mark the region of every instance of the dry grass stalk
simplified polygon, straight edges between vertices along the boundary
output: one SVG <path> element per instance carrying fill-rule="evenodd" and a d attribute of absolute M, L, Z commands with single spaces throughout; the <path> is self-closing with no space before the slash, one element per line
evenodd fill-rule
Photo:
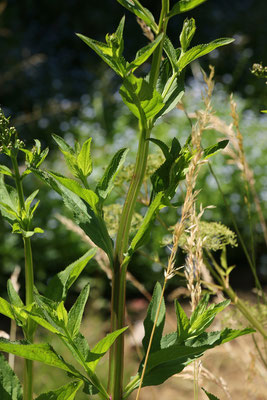
<path fill-rule="evenodd" d="M 100 267 L 106 274 L 109 280 L 112 280 L 112 275 L 111 271 L 109 267 L 109 262 L 108 258 L 106 254 L 103 250 L 97 247 L 79 226 L 74 223 L 69 219 L 59 214 L 56 214 L 56 217 L 67 229 L 72 231 L 82 238 L 81 239 L 92 247 L 99 249 L 98 250 L 95 256 L 95 259 Z M 126 279 L 132 283 L 144 296 L 149 301 L 151 300 L 151 296 L 149 292 L 145 288 L 131 273 L 127 271 Z"/>
<path fill-rule="evenodd" d="M 147 37 L 152 43 L 154 40 L 154 35 L 150 27 L 146 25 L 146 24 L 141 18 L 137 17 L 137 22 L 140 26 L 142 30 L 145 37 Z"/>

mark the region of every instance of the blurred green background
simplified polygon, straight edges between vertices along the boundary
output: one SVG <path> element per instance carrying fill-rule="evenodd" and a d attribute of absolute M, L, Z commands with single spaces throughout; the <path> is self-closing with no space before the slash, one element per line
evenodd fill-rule
<path fill-rule="evenodd" d="M 121 101 L 118 92 L 120 81 L 87 46 L 75 36 L 75 31 L 103 42 L 106 33 L 114 32 L 122 15 L 126 14 L 125 43 L 125 56 L 128 60 L 133 58 L 136 51 L 147 42 L 133 16 L 125 10 L 114 0 L 96 1 L 67 0 L 50 1 L 10 0 L 0 2 L 0 104 L 7 116 L 12 116 L 12 121 L 29 148 L 33 145 L 33 139 L 38 138 L 44 147 L 49 146 L 50 152 L 46 166 L 62 172 L 64 168 L 63 161 L 51 138 L 52 132 L 60 135 L 72 145 L 75 140 L 84 141 L 89 135 L 93 137 L 92 153 L 95 169 L 91 179 L 97 178 L 115 151 L 126 144 L 131 148 L 127 163 L 133 162 L 136 145 L 136 122 Z M 267 26 L 266 22 L 267 4 L 265 0 L 211 0 L 185 15 L 178 16 L 170 24 L 169 35 L 178 46 L 183 19 L 187 16 L 196 18 L 197 32 L 192 45 L 208 42 L 219 37 L 235 37 L 234 43 L 213 52 L 188 69 L 186 78 L 187 90 L 184 100 L 189 113 L 201 108 L 201 91 L 203 87 L 200 66 L 208 71 L 208 64 L 214 64 L 216 84 L 213 105 L 219 116 L 230 124 L 229 93 L 234 92 L 241 118 L 241 125 L 247 157 L 255 173 L 256 185 L 266 219 L 267 217 L 267 196 L 266 165 L 267 159 L 266 116 L 259 112 L 267 105 L 265 81 L 256 79 L 250 72 L 253 63 L 260 62 L 267 66 L 266 49 Z M 41 290 L 50 277 L 80 256 L 88 247 L 74 233 L 67 230 L 55 217 L 57 213 L 69 216 L 59 197 L 31 176 L 25 179 L 26 191 L 29 195 L 38 186 L 41 203 L 35 219 L 36 226 L 41 226 L 46 233 L 33 236 L 33 252 L 37 285 Z M 224 155 L 217 155 L 212 162 L 238 222 L 239 227 L 247 243 L 249 238 L 246 210 L 244 204 L 244 187 L 237 166 L 228 164 Z M 10 229 L 1 218 L 0 239 L 0 291 L 4 296 L 7 279 L 16 265 L 23 265 L 23 251 L 20 236 L 10 234 Z M 198 184 L 201 189 L 200 200 L 204 206 L 212 204 L 217 207 L 206 212 L 203 219 L 220 221 L 232 228 L 232 223 L 208 169 L 204 167 Z M 170 139 L 175 136 L 183 143 L 191 128 L 182 111 L 176 109 L 155 128 L 154 137 Z M 138 254 L 130 266 L 130 271 L 151 291 L 156 280 L 162 278 L 162 267 Z M 242 250 L 240 246 L 229 251 L 229 264 L 235 264 L 239 267 L 232 273 L 232 283 L 237 287 L 253 287 L 254 283 Z M 267 283 L 267 255 L 258 219 L 252 206 L 253 226 L 258 273 L 263 283 Z M 108 299 L 110 292 L 108 281 L 95 262 L 91 262 L 84 275 L 84 280 L 89 278 L 93 289 L 92 296 L 97 297 L 100 293 Z M 155 225 L 154 233 L 146 252 L 151 255 L 157 249 L 161 228 Z M 142 3 L 158 17 L 160 2 L 146 0 Z M 167 224 L 175 224 L 178 215 L 173 210 L 167 218 Z M 139 296 L 138 291 L 129 283 L 129 296 Z M 217 134 L 211 131 L 205 139 L 213 143 Z M 160 252 L 163 262 L 167 259 L 168 252 L 163 247 Z M 121 192 L 115 191 L 114 197 L 120 200 Z M 145 65 L 141 74 L 146 72 L 150 65 Z M 182 282 L 173 280 L 173 288 Z M 151 146 L 151 151 L 156 152 L 155 147 Z M 1 163 L 7 162 L 1 158 Z"/>

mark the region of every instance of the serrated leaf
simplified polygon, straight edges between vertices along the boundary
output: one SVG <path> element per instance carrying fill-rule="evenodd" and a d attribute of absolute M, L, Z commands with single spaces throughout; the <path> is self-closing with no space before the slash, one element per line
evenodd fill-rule
<path fill-rule="evenodd" d="M 67 293 L 69 289 L 79 276 L 88 263 L 91 258 L 96 254 L 96 249 L 91 249 L 86 252 L 83 256 L 71 264 L 64 270 L 60 272 L 51 279 L 48 283 L 45 293 L 46 297 L 50 298 L 52 300 L 59 302 L 66 299 Z"/>
<path fill-rule="evenodd" d="M 0 350 L 6 352 L 34 361 L 38 361 L 46 364 L 52 366 L 62 369 L 73 374 L 77 373 L 76 372 L 75 368 L 67 364 L 60 355 L 57 354 L 53 347 L 46 343 L 31 344 L 27 344 L 20 342 L 12 342 L 2 338 L 0 338 Z"/>
<path fill-rule="evenodd" d="M 17 307 L 24 307 L 24 303 L 22 301 L 20 297 L 14 288 L 14 287 L 11 280 L 9 279 L 7 283 L 7 289 L 9 300 L 11 304 Z"/>
<path fill-rule="evenodd" d="M 180 35 L 180 39 L 181 47 L 183 52 L 186 52 L 187 48 L 188 48 L 195 33 L 196 27 L 194 18 L 189 19 L 189 20 L 186 18 L 183 24 L 183 28 L 181 33 Z"/>
<path fill-rule="evenodd" d="M 163 349 L 171 346 L 177 343 L 178 336 L 177 332 L 173 332 L 163 336 L 161 340 L 160 347 Z"/>
<path fill-rule="evenodd" d="M 126 148 L 122 148 L 116 152 L 107 168 L 106 168 L 105 172 L 103 176 L 99 182 L 96 187 L 96 194 L 98 195 L 102 202 L 105 200 L 111 191 L 113 187 L 113 182 L 124 162 L 129 149 Z"/>
<path fill-rule="evenodd" d="M 5 358 L 0 352 L 0 396 L 1 400 L 22 400 L 23 396 L 22 387 L 18 378 L 8 363 L 5 359 Z"/>
<path fill-rule="evenodd" d="M 4 165 L 0 165 L 0 174 L 2 174 L 6 175 L 11 176 L 13 175 L 11 170 L 6 166 Z"/>
<path fill-rule="evenodd" d="M 109 334 L 98 342 L 90 352 L 87 357 L 87 361 L 86 363 L 90 370 L 94 372 L 97 365 L 100 360 L 106 353 L 115 341 L 119 335 L 120 335 L 129 327 L 124 327 Z"/>
<path fill-rule="evenodd" d="M 158 310 L 160 301 L 162 294 L 162 288 L 159 282 L 157 282 L 154 289 L 151 301 L 148 307 L 147 315 L 144 321 L 144 326 L 145 334 L 142 342 L 144 350 L 146 353 L 150 339 L 150 338 L 157 315 L 158 313 L 158 316 L 154 332 L 153 339 L 150 351 L 150 354 L 160 349 L 161 340 L 165 322 L 165 316 L 166 310 L 164 300 L 164 298 L 162 299 L 159 311 Z"/>
<path fill-rule="evenodd" d="M 133 72 L 147 60 L 152 54 L 161 41 L 163 37 L 163 33 L 159 34 L 154 41 L 149 43 L 148 45 L 140 49 L 136 54 L 136 56 L 134 60 L 128 65 L 127 64 L 126 73 Z"/>
<path fill-rule="evenodd" d="M 203 150 L 204 155 L 203 153 L 205 159 L 206 159 L 217 153 L 221 150 L 222 150 L 228 145 L 229 141 L 230 140 L 223 140 L 221 141 L 220 141 L 214 145 L 212 145 Z"/>
<path fill-rule="evenodd" d="M 0 298 L 0 313 L 12 319 L 14 319 L 13 311 L 12 308 L 11 304 L 1 297 Z"/>
<path fill-rule="evenodd" d="M 166 54 L 168 58 L 168 60 L 172 67 L 172 71 L 175 72 L 177 71 L 177 52 L 174 47 L 172 43 L 168 37 L 166 35 L 164 39 L 164 43 L 163 47 Z"/>
<path fill-rule="evenodd" d="M 70 145 L 68 145 L 68 144 L 64 139 L 59 136 L 55 134 L 52 135 L 52 136 L 55 141 L 58 145 L 61 151 L 67 152 L 74 155 L 74 151 Z"/>
<path fill-rule="evenodd" d="M 157 31 L 157 26 L 155 23 L 154 18 L 151 12 L 146 8 L 142 6 L 139 2 L 135 2 L 135 3 L 131 0 L 117 0 L 121 5 L 141 19 L 149 26 L 155 31 Z"/>
<path fill-rule="evenodd" d="M 207 44 L 201 44 L 191 48 L 182 55 L 178 61 L 177 65 L 180 71 L 181 71 L 189 64 L 193 61 L 209 53 L 219 47 L 222 46 L 232 43 L 235 39 L 227 38 L 221 38 L 213 41 Z"/>
<path fill-rule="evenodd" d="M 92 162 L 90 153 L 90 149 L 92 138 L 90 138 L 84 142 L 82 146 L 81 150 L 77 157 L 77 160 L 78 166 L 81 170 L 84 176 L 87 177 L 92 173 Z"/>
<path fill-rule="evenodd" d="M 74 400 L 75 397 L 78 391 L 84 383 L 80 380 L 78 381 L 71 382 L 55 390 L 44 393 L 38 396 L 35 400 Z"/>
<path fill-rule="evenodd" d="M 66 323 L 67 325 L 66 309 L 64 312 L 64 305 L 62 306 L 63 302 L 55 302 L 41 295 L 35 291 L 34 296 L 35 302 L 37 306 L 33 308 L 33 313 L 39 316 L 49 324 L 47 326 L 40 320 L 39 324 L 43 326 L 47 329 L 53 332 L 53 330 L 49 325 L 50 325 L 58 332 L 54 332 L 62 336 L 66 336 Z M 34 319 L 34 317 L 31 318 Z M 65 318 L 64 316 L 65 313 Z"/>
<path fill-rule="evenodd" d="M 120 89 L 120 93 L 124 102 L 130 110 L 138 119 L 143 120 L 148 120 L 152 118 L 163 108 L 164 104 L 161 95 L 154 89 L 150 86 L 148 82 L 141 78 L 137 78 L 133 75 L 131 75 L 124 79 L 123 84 Z"/>
<path fill-rule="evenodd" d="M 70 209 L 74 215 L 74 218 L 76 222 L 84 231 L 96 245 L 104 250 L 108 256 L 112 265 L 113 255 L 113 244 L 111 239 L 108 233 L 106 225 L 102 217 L 96 215 L 90 206 L 85 204 L 77 195 L 68 189 L 62 184 L 52 176 L 44 171 L 33 169 L 33 173 L 43 180 L 45 182 L 53 189 L 61 195 L 66 206 L 66 207 Z"/>
<path fill-rule="evenodd" d="M 219 398 L 207 391 L 202 387 L 201 389 L 202 389 L 210 400 L 219 400 Z"/>
<path fill-rule="evenodd" d="M 79 296 L 74 304 L 70 310 L 68 316 L 68 323 L 67 327 L 70 334 L 72 338 L 73 338 L 78 335 L 83 315 L 85 306 L 88 299 L 90 289 L 90 285 L 88 283 L 82 290 Z"/>
<path fill-rule="evenodd" d="M 185 312 L 177 300 L 175 301 L 175 305 L 177 320 L 177 328 L 178 338 L 178 342 L 181 343 L 186 339 L 188 335 L 188 331 L 190 327 L 190 322 Z"/>
<path fill-rule="evenodd" d="M 107 63 L 118 75 L 122 76 L 125 74 L 120 70 L 125 68 L 123 64 L 122 58 L 121 63 L 121 69 L 118 66 L 113 57 L 113 53 L 112 48 L 108 45 L 104 43 L 89 38 L 81 34 L 75 34 L 82 40 L 101 57 L 103 61 Z"/>
<path fill-rule="evenodd" d="M 174 108 L 175 108 L 184 95 L 184 74 L 178 74 L 174 73 L 174 75 L 171 75 L 165 83 L 163 87 L 161 92 L 164 105 L 157 115 L 156 114 L 156 119 L 163 115 L 164 115 L 169 112 Z"/>
<path fill-rule="evenodd" d="M 157 213 L 160 208 L 162 204 L 162 200 L 164 196 L 164 192 L 161 192 L 157 193 L 154 199 L 149 207 L 138 231 L 132 240 L 132 241 L 128 250 L 128 254 L 130 255 L 140 247 L 144 244 L 148 237 L 150 230 L 151 225 L 155 218 Z"/>
<path fill-rule="evenodd" d="M 172 17 L 178 14 L 180 14 L 189 11 L 194 8 L 206 1 L 207 0 L 180 0 L 175 4 L 171 10 L 168 15 L 168 17 Z"/>

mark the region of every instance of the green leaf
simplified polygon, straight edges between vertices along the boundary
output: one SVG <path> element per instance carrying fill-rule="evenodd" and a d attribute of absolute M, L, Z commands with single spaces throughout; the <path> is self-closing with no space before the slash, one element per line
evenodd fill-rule
<path fill-rule="evenodd" d="M 66 299 L 67 293 L 69 289 L 79 276 L 88 263 L 91 258 L 95 256 L 96 252 L 96 249 L 91 249 L 86 252 L 83 256 L 71 264 L 64 270 L 60 272 L 52 278 L 49 282 L 45 292 L 46 297 L 50 298 L 52 300 L 59 302 Z"/>
<path fill-rule="evenodd" d="M 79 154 L 78 155 L 77 160 L 78 166 L 81 170 L 84 176 L 87 177 L 92 173 L 92 162 L 91 158 L 90 151 L 91 142 L 92 138 L 90 138 L 86 141 L 85 141 Z"/>
<path fill-rule="evenodd" d="M 177 300 L 175 301 L 175 305 L 177 320 L 177 328 L 178 338 L 178 342 L 181 343 L 186 339 L 188 335 L 188 331 L 190 327 L 190 322 L 185 312 Z"/>
<path fill-rule="evenodd" d="M 161 149 L 163 154 L 165 158 L 165 159 L 169 159 L 170 155 L 169 153 L 169 149 L 167 145 L 162 141 L 158 139 L 153 138 L 149 138 L 148 140 L 157 145 Z"/>
<path fill-rule="evenodd" d="M 4 299 L 0 297 L 0 313 L 12 319 L 14 319 L 13 310 L 11 304 Z"/>
<path fill-rule="evenodd" d="M 14 288 L 14 287 L 11 280 L 9 279 L 7 283 L 7 289 L 8 295 L 11 305 L 18 307 L 24 307 L 24 303 L 22 301 L 20 297 Z"/>
<path fill-rule="evenodd" d="M 2 174 L 6 175 L 11 176 L 13 175 L 11 170 L 6 166 L 4 165 L 0 165 L 0 174 Z"/>
<path fill-rule="evenodd" d="M 87 357 L 87 361 L 86 363 L 90 370 L 94 372 L 97 365 L 100 360 L 106 353 L 112 345 L 119 335 L 120 335 L 129 327 L 124 327 L 109 334 L 98 342 L 90 352 Z"/>
<path fill-rule="evenodd" d="M 208 306 L 210 296 L 207 292 L 206 294 L 202 296 L 194 311 L 192 313 L 190 319 L 190 324 L 192 325 L 197 318 L 198 317 L 204 313 Z"/>
<path fill-rule="evenodd" d="M 96 194 L 98 195 L 102 202 L 105 200 L 111 191 L 113 187 L 113 182 L 125 160 L 127 154 L 129 149 L 125 148 L 123 148 L 116 152 L 107 168 L 106 168 L 105 172 L 103 176 L 99 182 L 96 187 Z"/>
<path fill-rule="evenodd" d="M 47 329 L 59 335 L 64 337 L 66 336 L 67 314 L 66 310 L 65 310 L 63 302 L 55 302 L 45 297 L 40 295 L 39 293 L 35 292 L 34 297 L 37 307 L 34 307 L 32 311 L 33 313 L 32 319 L 36 320 L 39 324 L 43 326 Z M 38 322 L 38 319 L 34 315 L 41 318 Z"/>
<path fill-rule="evenodd" d="M 67 384 L 55 390 L 44 393 L 38 396 L 35 400 L 74 400 L 75 397 L 78 391 L 84 383 L 80 380 L 78 381 L 74 381 Z"/>
<path fill-rule="evenodd" d="M 38 193 L 40 191 L 38 190 L 34 191 L 25 201 L 25 208 L 28 213 L 29 210 L 32 202 Z"/>
<path fill-rule="evenodd" d="M 145 353 L 146 352 L 149 344 L 150 338 L 157 315 L 158 314 L 157 320 L 153 337 L 150 353 L 152 353 L 160 349 L 160 345 L 163 331 L 164 327 L 165 319 L 166 308 L 165 307 L 164 298 L 162 299 L 160 307 L 159 312 L 158 311 L 159 304 L 162 294 L 162 288 L 159 282 L 157 282 L 154 289 L 152 298 L 147 311 L 147 315 L 144 321 L 144 326 L 145 334 L 142 342 Z"/>
<path fill-rule="evenodd" d="M 128 66 L 127 64 L 126 73 L 128 73 L 133 72 L 147 60 L 152 54 L 161 41 L 163 37 L 163 33 L 159 34 L 154 41 L 149 43 L 148 45 L 140 49 L 136 54 L 136 56 L 134 60 Z"/>
<path fill-rule="evenodd" d="M 224 140 L 220 141 L 214 145 L 210 146 L 205 149 L 204 150 L 204 158 L 206 159 L 217 153 L 221 150 L 222 150 L 228 145 L 229 141 L 230 140 Z"/>
<path fill-rule="evenodd" d="M 134 237 L 132 241 L 128 250 L 128 254 L 130 255 L 145 243 L 148 238 L 148 237 L 152 223 L 155 219 L 156 215 L 162 204 L 162 200 L 164 196 L 164 192 L 161 192 L 157 193 L 154 199 L 149 207 L 138 231 Z"/>
<path fill-rule="evenodd" d="M 209 392 L 207 392 L 202 386 L 201 390 L 202 389 L 210 400 L 219 400 L 219 398 Z"/>
<path fill-rule="evenodd" d="M 84 188 L 76 181 L 72 179 L 68 178 L 56 173 L 49 171 L 49 173 L 52 177 L 66 188 L 68 189 L 87 202 L 94 212 L 95 213 L 97 213 L 97 208 L 96 206 L 99 200 L 99 199 L 96 193 L 89 189 Z"/>
<path fill-rule="evenodd" d="M 157 26 L 155 23 L 154 18 L 150 11 L 146 8 L 141 5 L 138 0 L 134 2 L 131 0 L 117 0 L 121 5 L 141 19 L 156 32 L 157 30 Z"/>
<path fill-rule="evenodd" d="M 168 15 L 168 17 L 172 17 L 178 14 L 183 13 L 189 11 L 194 8 L 195 8 L 207 0 L 180 0 L 175 4 L 171 10 Z"/>
<path fill-rule="evenodd" d="M 177 52 L 174 47 L 172 43 L 168 37 L 166 35 L 164 39 L 164 43 L 163 47 L 166 54 L 168 58 L 168 60 L 172 67 L 172 71 L 175 72 L 177 71 Z M 164 64 L 164 61 L 161 66 L 161 68 Z"/>
<path fill-rule="evenodd" d="M 25 309 L 25 311 L 31 319 L 37 323 L 39 325 L 43 327 L 51 332 L 61 336 L 63 335 L 61 328 L 56 328 L 54 324 L 49 323 L 44 317 L 44 313 L 40 311 L 40 309 L 35 306 L 33 309 L 29 310 L 30 309 Z"/>
<path fill-rule="evenodd" d="M 121 59 L 121 64 L 119 69 L 118 65 L 113 56 L 113 52 L 112 47 L 111 47 L 107 44 L 89 38 L 81 34 L 75 34 L 82 40 L 101 57 L 103 61 L 107 63 L 118 75 L 123 76 L 124 76 L 125 72 L 125 60 L 123 64 L 123 59 Z"/>
<path fill-rule="evenodd" d="M 19 342 L 12 342 L 2 338 L 0 338 L 0 350 L 6 352 L 13 354 L 17 356 L 25 358 L 30 360 L 37 361 L 62 369 L 68 372 L 76 374 L 76 370 L 65 362 L 62 357 L 58 355 L 54 349 L 50 345 L 46 343 L 30 344 L 26 344 Z"/>
<path fill-rule="evenodd" d="M 8 185 L 5 184 L 3 175 L 0 175 L 0 192 L 1 196 L 0 209 L 1 212 L 3 217 L 12 225 L 12 221 L 17 220 L 18 216 L 15 210 L 17 210 L 17 194 L 16 190 L 12 187 Z"/>
<path fill-rule="evenodd" d="M 0 396 L 1 400 L 22 400 L 23 398 L 22 387 L 18 378 L 8 363 L 5 359 L 5 358 L 0 352 Z"/>
<path fill-rule="evenodd" d="M 133 114 L 139 119 L 144 121 L 152 118 L 163 108 L 164 104 L 161 95 L 154 89 L 150 86 L 148 82 L 141 78 L 137 78 L 133 75 L 131 75 L 124 79 L 123 84 L 120 89 L 120 93 L 124 102 L 128 107 Z"/>
<path fill-rule="evenodd" d="M 52 136 L 54 140 L 55 140 L 64 156 L 64 158 L 68 167 L 70 171 L 75 177 L 79 178 L 81 173 L 81 172 L 78 165 L 77 156 L 74 151 L 73 148 L 66 143 L 65 140 L 57 135 L 53 134 Z"/>
<path fill-rule="evenodd" d="M 178 61 L 177 65 L 180 71 L 182 71 L 188 64 L 197 59 L 209 53 L 215 49 L 221 46 L 223 46 L 231 43 L 235 40 L 231 38 L 221 38 L 213 41 L 207 44 L 201 44 L 191 48 L 182 55 Z"/>
<path fill-rule="evenodd" d="M 78 335 L 83 315 L 85 306 L 88 299 L 90 289 L 90 285 L 88 283 L 82 290 L 78 298 L 70 310 L 68 316 L 68 323 L 67 327 L 70 334 L 72 338 L 73 338 Z"/>
<path fill-rule="evenodd" d="M 74 151 L 71 146 L 67 144 L 67 143 L 64 139 L 59 136 L 55 134 L 52 135 L 52 136 L 55 141 L 58 145 L 60 149 L 62 152 L 66 152 L 71 154 L 74 155 Z"/>
<path fill-rule="evenodd" d="M 180 35 L 180 39 L 181 47 L 183 52 L 186 52 L 187 48 L 188 48 L 195 33 L 196 27 L 194 18 L 189 19 L 189 20 L 186 18 L 183 24 L 183 28 L 181 33 Z"/>
<path fill-rule="evenodd" d="M 193 321 L 193 323 L 190 319 L 191 325 L 188 332 L 192 335 L 200 334 L 201 333 L 207 328 L 211 325 L 216 315 L 220 312 L 230 304 L 230 300 L 226 300 L 224 301 L 219 303 L 215 305 L 215 304 L 210 305 L 207 310 L 197 316 Z"/>
<path fill-rule="evenodd" d="M 97 216 L 89 205 L 87 205 L 74 193 L 68 189 L 50 174 L 44 171 L 33 169 L 34 174 L 36 175 L 45 182 L 52 188 L 61 195 L 66 206 L 73 212 L 75 221 L 77 222 L 84 231 L 96 245 L 104 250 L 108 256 L 112 265 L 113 255 L 113 244 L 111 239 L 108 233 L 107 228 L 103 219 L 101 216 Z"/>

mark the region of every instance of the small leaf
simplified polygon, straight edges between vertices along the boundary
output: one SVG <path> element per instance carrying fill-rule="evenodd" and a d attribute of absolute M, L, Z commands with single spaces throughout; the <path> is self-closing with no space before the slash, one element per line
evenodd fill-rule
<path fill-rule="evenodd" d="M 8 363 L 5 359 L 5 358 L 0 352 L 0 396 L 1 400 L 22 400 L 23 396 L 22 387 L 18 378 Z"/>
<path fill-rule="evenodd" d="M 220 141 L 214 145 L 210 146 L 205 149 L 204 150 L 204 154 L 203 154 L 205 159 L 206 159 L 217 153 L 221 150 L 222 150 L 228 145 L 229 141 L 230 140 L 224 140 Z"/>
<path fill-rule="evenodd" d="M 4 165 L 0 165 L 0 173 L 6 175 L 11 176 L 13 175 L 11 170 L 6 166 Z"/>
<path fill-rule="evenodd" d="M 192 18 L 189 20 L 186 18 L 183 24 L 183 28 L 182 31 L 180 35 L 180 39 L 181 47 L 183 52 L 186 52 L 187 48 L 188 48 L 195 33 L 196 27 L 194 18 Z"/>
<path fill-rule="evenodd" d="M 90 352 L 87 357 L 87 365 L 90 369 L 90 370 L 94 372 L 96 367 L 96 366 L 100 360 L 106 353 L 115 341 L 119 335 L 120 335 L 129 327 L 124 327 L 109 334 L 98 342 Z"/>
<path fill-rule="evenodd" d="M 52 136 L 54 140 L 55 140 L 59 147 L 61 151 L 67 152 L 74 155 L 74 151 L 71 146 L 67 144 L 67 143 L 64 139 L 59 136 L 55 134 L 52 135 Z"/>
<path fill-rule="evenodd" d="M 207 0 L 180 0 L 175 4 L 169 13 L 168 16 L 169 17 L 175 16 L 175 15 L 189 11 L 194 8 L 206 1 Z"/>
<path fill-rule="evenodd" d="M 68 323 L 67 327 L 70 334 L 72 338 L 76 337 L 78 335 L 82 319 L 85 306 L 88 299 L 90 289 L 90 285 L 88 283 L 82 290 L 78 298 L 74 304 L 69 312 L 68 319 Z"/>
<path fill-rule="evenodd" d="M 76 374 L 76 370 L 65 362 L 62 357 L 58 355 L 54 349 L 50 345 L 45 343 L 31 344 L 26 344 L 22 342 L 12 342 L 2 338 L 0 338 L 0 350 L 6 352 L 31 360 L 41 362 L 46 364 L 52 366 L 62 369 L 68 372 Z"/>
<path fill-rule="evenodd" d="M 24 303 L 22 301 L 20 297 L 14 288 L 14 287 L 11 280 L 9 279 L 7 283 L 7 290 L 9 298 L 11 305 L 13 305 L 17 307 L 24 307 Z"/>
<path fill-rule="evenodd" d="M 191 48 L 182 55 L 178 61 L 177 65 L 180 71 L 182 71 L 188 64 L 197 59 L 209 53 L 215 49 L 221 46 L 223 46 L 231 43 L 235 40 L 231 38 L 221 38 L 213 41 L 207 44 L 201 44 Z"/>
<path fill-rule="evenodd" d="M 219 400 L 219 398 L 209 392 L 207 392 L 202 386 L 201 390 L 202 389 L 210 400 Z"/>
<path fill-rule="evenodd" d="M 115 154 L 110 163 L 106 169 L 104 174 L 100 181 L 99 182 L 96 187 L 96 193 L 103 202 L 107 197 L 111 191 L 113 187 L 113 182 L 119 171 L 124 162 L 129 149 L 125 148 L 124 148 L 122 149 L 121 149 Z"/>
<path fill-rule="evenodd" d="M 140 49 L 136 54 L 135 60 L 133 61 L 127 66 L 126 73 L 133 72 L 147 60 L 152 54 L 161 41 L 163 37 L 163 33 L 159 34 L 154 41 L 149 43 L 148 45 Z"/>
<path fill-rule="evenodd" d="M 91 158 L 90 151 L 91 142 L 92 138 L 90 138 L 86 141 L 85 141 L 79 154 L 77 158 L 78 166 L 81 170 L 84 176 L 87 177 L 92 173 L 92 162 Z"/>
<path fill-rule="evenodd" d="M 158 192 L 160 193 L 157 193 L 153 201 L 149 207 L 138 231 L 134 237 L 132 241 L 128 250 L 128 254 L 130 255 L 145 243 L 145 242 L 148 238 L 148 233 L 149 235 L 151 225 L 155 218 L 157 213 L 160 208 L 162 204 L 162 201 L 164 194 L 163 192 Z"/>
<path fill-rule="evenodd" d="M 144 7 L 139 3 L 134 2 L 131 0 L 117 0 L 121 5 L 134 14 L 138 17 L 142 19 L 148 26 L 152 27 L 155 32 L 157 30 L 157 26 L 155 23 L 154 18 L 150 11 Z"/>
<path fill-rule="evenodd" d="M 64 270 L 60 272 L 52 278 L 49 282 L 46 290 L 45 295 L 52 300 L 59 302 L 66 299 L 66 296 L 69 289 L 79 276 L 88 263 L 91 258 L 95 256 L 96 252 L 96 249 L 91 249 L 86 252 L 83 256 L 71 264 Z"/>
<path fill-rule="evenodd" d="M 145 335 L 142 342 L 145 353 L 147 350 L 155 320 L 158 313 L 158 316 L 154 333 L 150 352 L 152 353 L 160 349 L 160 345 L 165 321 L 165 316 L 166 310 L 165 306 L 164 299 L 162 299 L 159 312 L 158 311 L 159 304 L 162 294 L 162 288 L 159 282 L 157 282 L 154 289 L 152 299 L 148 307 L 147 315 L 144 321 L 144 325 Z"/>
<path fill-rule="evenodd" d="M 14 317 L 12 308 L 11 304 L 4 299 L 0 297 L 0 313 L 12 319 L 14 319 Z"/>
<path fill-rule="evenodd" d="M 175 73 L 177 70 L 177 65 L 176 67 L 177 61 L 177 52 L 174 47 L 172 43 L 168 37 L 166 35 L 164 39 L 164 43 L 163 47 L 166 54 L 168 58 L 168 60 L 172 67 L 173 72 Z"/>
<path fill-rule="evenodd" d="M 186 339 L 188 335 L 188 331 L 190 327 L 190 322 L 185 312 L 177 300 L 175 301 L 175 305 L 177 320 L 177 326 L 178 338 L 178 342 L 181 343 Z"/>
<path fill-rule="evenodd" d="M 55 390 L 44 393 L 38 396 L 35 400 L 74 400 L 75 397 L 78 391 L 84 383 L 80 380 L 78 381 L 71 382 Z"/>

